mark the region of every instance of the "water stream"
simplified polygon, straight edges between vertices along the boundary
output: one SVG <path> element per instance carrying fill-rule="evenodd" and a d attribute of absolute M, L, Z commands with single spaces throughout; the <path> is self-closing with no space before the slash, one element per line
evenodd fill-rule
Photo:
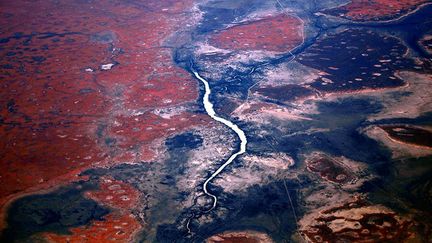
<path fill-rule="evenodd" d="M 210 86 L 207 80 L 200 76 L 198 72 L 194 70 L 192 71 L 196 78 L 200 80 L 204 84 L 205 92 L 202 100 L 204 105 L 205 110 L 210 117 L 215 120 L 225 125 L 235 132 L 238 136 L 240 140 L 240 147 L 238 151 L 230 156 L 227 161 L 226 161 L 204 182 L 203 186 L 203 190 L 205 194 L 213 198 L 213 203 L 212 207 L 208 211 L 212 210 L 216 207 L 217 201 L 217 197 L 213 194 L 208 191 L 208 184 L 218 175 L 230 164 L 240 155 L 246 152 L 247 139 L 244 131 L 240 129 L 237 125 L 230 121 L 218 116 L 217 115 L 209 98 L 211 91 Z"/>

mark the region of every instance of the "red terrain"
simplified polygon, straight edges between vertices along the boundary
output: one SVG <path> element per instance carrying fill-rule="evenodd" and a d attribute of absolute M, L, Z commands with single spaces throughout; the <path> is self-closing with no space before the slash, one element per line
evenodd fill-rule
<path fill-rule="evenodd" d="M 354 20 L 359 21 L 364 21 L 396 18 L 408 12 L 413 10 L 420 5 L 428 1 L 426 0 L 400 0 L 396 1 L 392 0 L 353 0 L 347 4 L 337 8 L 329 10 L 329 12 L 334 12 L 343 17 Z"/>
<path fill-rule="evenodd" d="M 302 22 L 298 18 L 287 15 L 277 15 L 279 16 L 270 17 L 259 20 L 244 23 L 228 28 L 217 33 L 210 38 L 209 43 L 217 47 L 223 49 L 238 50 L 262 50 L 278 52 L 287 52 L 302 42 L 303 28 Z"/>
<path fill-rule="evenodd" d="M 139 3 L 121 1 L 14 1 L 3 4 L 0 10 L 1 72 L 0 109 L 0 172 L 0 206 L 4 215 L 6 205 L 16 198 L 31 193 L 67 184 L 77 179 L 80 172 L 91 167 L 111 165 L 116 163 L 150 161 L 155 155 L 153 148 L 158 146 L 166 136 L 203 122 L 200 117 L 182 111 L 172 118 L 164 118 L 153 113 L 155 109 L 196 101 L 198 95 L 197 82 L 185 71 L 172 62 L 171 49 L 163 46 L 163 42 L 187 20 L 183 12 L 189 11 L 192 1 L 158 1 L 150 0 Z M 136 219 L 130 217 L 130 212 L 119 211 L 107 216 L 105 222 L 95 222 L 90 228 L 71 230 L 80 235 L 86 232 L 94 232 L 89 241 L 100 242 L 98 229 L 102 227 L 114 230 L 113 226 L 121 222 L 136 225 L 130 229 L 136 230 L 138 226 Z M 98 196 L 101 192 L 92 192 L 92 198 L 116 208 L 122 208 L 124 202 L 113 203 L 104 196 Z M 130 236 L 130 232 L 124 232 L 114 237 Z"/>
<path fill-rule="evenodd" d="M 139 204 L 139 194 L 134 188 L 127 184 L 108 178 L 103 178 L 100 182 L 100 191 L 88 192 L 86 196 L 102 203 L 106 206 L 110 208 L 113 212 L 106 216 L 104 221 L 95 221 L 90 226 L 84 226 L 72 229 L 72 235 L 59 235 L 52 233 L 46 233 L 44 237 L 53 242 L 107 242 L 111 241 L 124 242 L 131 242 L 135 233 L 139 230 L 141 226 L 137 219 L 129 212 Z"/>

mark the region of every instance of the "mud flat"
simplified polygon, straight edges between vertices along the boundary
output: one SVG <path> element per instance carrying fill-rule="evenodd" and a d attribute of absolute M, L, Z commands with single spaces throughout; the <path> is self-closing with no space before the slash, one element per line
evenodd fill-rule
<path fill-rule="evenodd" d="M 231 114 L 241 119 L 239 120 L 246 121 L 255 122 L 261 124 L 270 124 L 273 119 L 278 120 L 311 120 L 304 114 L 310 114 L 317 113 L 316 108 L 313 104 L 295 104 L 298 105 L 294 108 L 289 109 L 289 108 L 282 106 L 265 102 L 253 101 L 249 101 L 241 105 L 235 110 Z"/>
<path fill-rule="evenodd" d="M 393 158 L 410 157 L 421 157 L 431 155 L 432 151 L 431 147 L 420 145 L 417 144 L 420 142 L 429 144 L 430 140 L 424 142 L 423 138 L 419 140 L 414 137 L 406 136 L 408 134 L 415 135 L 413 134 L 421 132 L 421 136 L 429 137 L 431 131 L 420 128 L 411 128 L 408 130 L 403 126 L 392 125 L 390 126 L 371 126 L 367 127 L 361 131 L 369 137 L 378 141 L 390 150 L 391 150 Z M 406 133 L 403 135 L 401 135 L 401 126 L 405 129 Z"/>
<path fill-rule="evenodd" d="M 430 129 L 407 125 L 383 125 L 379 127 L 384 130 L 388 135 L 391 139 L 401 142 L 399 143 L 404 143 L 421 147 L 430 148 L 432 149 L 432 133 Z"/>
<path fill-rule="evenodd" d="M 294 165 L 295 162 L 294 162 L 293 158 L 283 153 L 275 153 L 267 155 L 261 156 L 248 155 L 244 156 L 243 160 L 250 162 L 253 162 L 262 164 L 268 167 L 270 167 L 276 169 L 281 169 L 285 170 Z"/>
<path fill-rule="evenodd" d="M 364 95 L 371 96 L 382 102 L 384 108 L 378 113 L 370 116 L 368 120 L 379 120 L 389 118 L 414 118 L 419 116 L 424 113 L 432 111 L 432 90 L 429 88 L 432 83 L 432 75 L 412 72 L 408 71 L 397 72 L 396 75 L 403 79 L 408 85 L 394 89 L 384 90 L 381 92 L 371 93 L 364 93 Z"/>
<path fill-rule="evenodd" d="M 267 234 L 259 232 L 253 231 L 241 231 L 239 232 L 227 232 L 215 235 L 209 238 L 204 242 L 208 243 L 272 243 L 274 242 Z"/>
<path fill-rule="evenodd" d="M 293 172 L 292 167 L 294 164 L 294 159 L 285 153 L 266 153 L 258 155 L 253 155 L 247 154 L 240 158 L 241 167 L 232 168 L 224 174 L 219 175 L 218 179 L 215 179 L 215 185 L 221 188 L 226 192 L 235 194 L 247 191 L 247 189 L 256 185 L 265 185 L 271 183 L 271 178 L 275 179 L 276 178 L 281 179 L 286 178 Z"/>
<path fill-rule="evenodd" d="M 345 93 L 358 92 L 364 90 L 390 88 L 404 85 L 403 80 L 394 75 L 394 70 L 410 68 L 414 65 L 411 60 L 404 58 L 404 54 L 407 49 L 399 39 L 389 36 L 385 36 L 377 32 L 354 29 L 349 29 L 338 33 L 330 34 L 316 41 L 313 45 L 300 55 L 296 60 L 302 64 L 320 71 L 322 75 L 309 85 L 322 93 Z"/>
<path fill-rule="evenodd" d="M 282 86 L 278 86 L 276 87 L 266 86 L 257 88 L 252 90 L 252 91 L 256 91 L 258 94 L 262 95 L 267 98 L 273 99 L 281 102 L 285 102 L 294 101 L 299 99 L 306 98 L 311 96 L 315 96 L 317 94 L 313 90 L 299 85 L 286 85 Z"/>
<path fill-rule="evenodd" d="M 398 77 L 404 81 L 405 85 L 397 87 L 391 87 L 379 89 L 368 89 L 355 92 L 339 93 L 326 94 L 322 98 L 323 101 L 333 101 L 342 98 L 352 97 L 354 95 L 360 98 L 371 98 L 379 102 L 383 105 L 382 109 L 377 113 L 369 115 L 368 120 L 373 121 L 395 118 L 415 118 L 420 116 L 425 113 L 432 111 L 432 90 L 429 88 L 432 83 L 432 75 L 424 73 L 420 73 L 409 71 L 398 71 L 393 75 Z"/>
<path fill-rule="evenodd" d="M 426 52 L 432 55 L 432 35 L 427 35 L 423 37 L 419 42 L 419 43 L 423 48 Z"/>

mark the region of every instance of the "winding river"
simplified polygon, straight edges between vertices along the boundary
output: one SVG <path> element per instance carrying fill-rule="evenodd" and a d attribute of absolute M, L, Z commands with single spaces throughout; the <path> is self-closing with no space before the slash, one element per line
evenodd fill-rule
<path fill-rule="evenodd" d="M 230 121 L 218 116 L 217 115 L 209 98 L 211 91 L 208 81 L 201 77 L 197 71 L 193 70 L 192 69 L 193 75 L 203 83 L 205 88 L 205 92 L 203 98 L 203 102 L 205 110 L 210 117 L 215 120 L 225 125 L 235 132 L 238 136 L 240 140 L 240 147 L 238 151 L 230 156 L 228 160 L 224 163 L 204 182 L 203 186 L 203 190 L 205 194 L 213 198 L 213 204 L 211 208 L 207 212 L 211 211 L 216 207 L 217 201 L 217 197 L 208 191 L 208 184 L 218 175 L 230 164 L 234 161 L 235 158 L 242 154 L 246 152 L 247 139 L 244 131 L 240 129 L 237 125 Z"/>

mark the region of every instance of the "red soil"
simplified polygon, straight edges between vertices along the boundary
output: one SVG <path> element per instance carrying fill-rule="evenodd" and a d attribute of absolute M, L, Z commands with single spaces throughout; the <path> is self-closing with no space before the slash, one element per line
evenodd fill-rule
<path fill-rule="evenodd" d="M 291 50 L 302 42 L 302 34 L 303 27 L 301 21 L 296 17 L 285 15 L 279 15 L 245 23 L 228 28 L 217 33 L 210 38 L 209 43 L 215 46 L 223 49 L 240 50 L 262 50 L 280 52 L 285 52 Z"/>
<path fill-rule="evenodd" d="M 73 233 L 70 235 L 59 235 L 52 233 L 48 233 L 44 234 L 45 238 L 50 241 L 57 242 L 106 242 L 110 241 L 125 242 L 131 242 L 135 233 L 140 229 L 140 224 L 136 218 L 131 212 L 136 206 L 138 204 L 139 194 L 134 188 L 127 184 L 108 178 L 103 178 L 100 182 L 100 189 L 97 191 L 93 191 L 87 192 L 86 196 L 100 202 L 109 207 L 114 211 L 105 217 L 103 221 L 95 221 L 89 226 L 85 226 L 69 229 Z"/>
<path fill-rule="evenodd" d="M 139 192 L 135 188 L 128 184 L 113 179 L 108 177 L 100 179 L 99 186 L 100 186 L 99 190 L 86 192 L 86 197 L 99 201 L 107 206 L 117 208 L 123 210 L 130 211 L 135 208 L 138 202 L 139 198 Z"/>
<path fill-rule="evenodd" d="M 414 9 L 418 6 L 428 1 L 426 0 L 400 0 L 396 1 L 390 0 L 352 0 L 351 2 L 338 8 L 330 10 L 330 12 L 334 10 L 339 13 L 343 14 L 343 16 L 349 19 L 363 21 L 379 19 L 384 19 L 395 18 L 400 16 Z"/>
<path fill-rule="evenodd" d="M 407 219 L 401 217 L 395 213 L 386 209 L 378 208 L 380 210 L 371 210 L 367 207 L 372 205 L 361 199 L 354 202 L 350 202 L 321 212 L 319 216 L 315 218 L 313 223 L 309 225 L 307 230 L 301 230 L 301 232 L 308 240 L 308 242 L 359 242 L 363 243 L 374 242 L 409 242 L 409 240 L 415 238 L 416 233 L 413 228 L 414 223 Z M 340 229 L 331 229 L 332 225 Z"/>
<path fill-rule="evenodd" d="M 342 184 L 346 184 L 356 178 L 351 172 L 334 159 L 323 156 L 321 157 L 317 156 L 306 161 L 307 166 L 308 170 L 309 170 L 319 175 L 324 179 L 335 183 Z"/>
<path fill-rule="evenodd" d="M 74 228 L 70 230 L 72 235 L 57 235 L 53 233 L 47 233 L 43 235 L 49 242 L 63 243 L 102 242 L 132 242 L 131 237 L 140 227 L 140 225 L 133 215 L 125 215 L 119 214 L 113 213 L 115 214 L 110 214 L 104 218 L 104 221 L 97 221 L 93 222 L 90 226 Z"/>
<path fill-rule="evenodd" d="M 0 77 L 1 81 L 0 100 L 0 205 L 3 215 L 7 203 L 20 196 L 76 180 L 78 174 L 87 168 L 137 160 L 152 160 L 154 155 L 153 149 L 164 137 L 198 123 L 204 123 L 197 117 L 192 117 L 190 113 L 181 112 L 170 120 L 152 114 L 151 110 L 197 100 L 197 83 L 182 69 L 173 65 L 170 49 L 162 47 L 162 42 L 187 21 L 183 11 L 189 11 L 192 1 L 146 1 L 134 4 L 123 1 L 38 1 L 13 1 L 0 7 L 0 24 L 2 28 L 0 35 Z M 135 116 L 132 109 L 146 110 L 145 115 Z M 101 70 L 101 64 L 116 64 L 109 70 Z M 122 214 L 116 218 L 132 223 L 128 215 Z M 95 223 L 110 227 L 110 220 Z M 97 233 L 97 229 L 90 228 L 86 229 Z M 153 130 L 146 130 L 150 125 Z"/>
<path fill-rule="evenodd" d="M 184 113 L 180 115 L 176 115 L 169 118 L 164 118 L 149 112 L 143 113 L 145 114 L 134 116 L 126 116 L 120 115 L 114 118 L 116 123 L 108 129 L 107 134 L 110 138 L 116 139 L 116 147 L 112 151 L 111 158 L 113 162 L 118 162 L 125 161 L 124 156 L 130 152 L 133 159 L 128 159 L 131 160 L 150 160 L 154 158 L 155 153 L 152 149 L 155 145 L 159 145 L 162 138 L 164 138 L 193 125 L 204 124 L 210 122 L 207 116 Z"/>

